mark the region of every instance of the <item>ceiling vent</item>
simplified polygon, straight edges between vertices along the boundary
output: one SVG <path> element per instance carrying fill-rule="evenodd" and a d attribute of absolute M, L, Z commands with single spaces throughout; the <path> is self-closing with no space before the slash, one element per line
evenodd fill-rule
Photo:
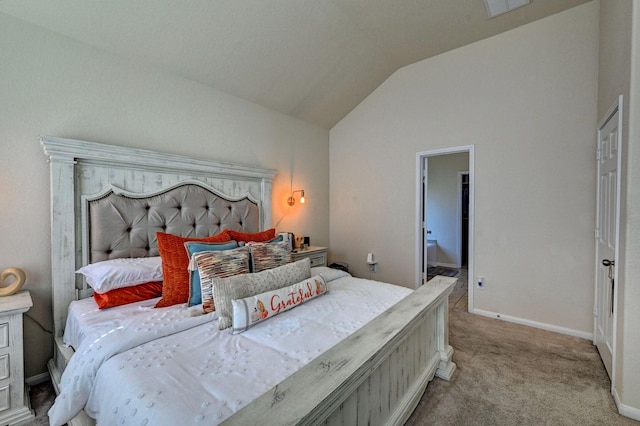
<path fill-rule="evenodd" d="M 483 0 L 485 5 L 486 11 L 489 19 L 499 15 L 503 14 L 517 8 L 530 4 L 533 0 Z"/>

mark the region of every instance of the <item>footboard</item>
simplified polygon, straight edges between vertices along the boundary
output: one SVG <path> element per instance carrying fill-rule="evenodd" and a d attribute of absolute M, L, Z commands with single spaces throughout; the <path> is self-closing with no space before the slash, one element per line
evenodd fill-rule
<path fill-rule="evenodd" d="M 446 380 L 451 378 L 456 367 L 451 358 L 453 350 L 448 343 L 448 298 L 457 279 L 438 276 L 395 305 L 375 319 L 228 419 L 224 424 L 255 424 L 276 422 L 283 425 L 305 424 L 372 425 L 384 424 L 401 425 L 406 421 L 417 405 L 429 381 L 436 375 Z"/>

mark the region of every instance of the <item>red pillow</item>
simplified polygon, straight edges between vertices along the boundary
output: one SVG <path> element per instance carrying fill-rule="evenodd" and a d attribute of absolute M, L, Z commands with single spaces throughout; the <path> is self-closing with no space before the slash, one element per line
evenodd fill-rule
<path fill-rule="evenodd" d="M 123 305 L 127 304 L 159 297 L 162 295 L 162 282 L 150 282 L 133 286 L 111 290 L 105 293 L 100 293 L 94 292 L 93 296 L 100 309 Z"/>
<path fill-rule="evenodd" d="M 239 242 L 266 242 L 271 240 L 276 237 L 276 228 L 271 229 L 256 233 L 247 233 L 230 230 L 224 230 L 230 237 L 230 238 Z"/>
<path fill-rule="evenodd" d="M 176 235 L 158 232 L 157 234 L 158 250 L 162 260 L 163 281 L 162 298 L 155 306 L 156 308 L 165 307 L 187 302 L 189 298 L 190 283 L 188 267 L 189 263 L 189 257 L 185 248 L 184 243 L 193 241 L 206 242 L 226 242 L 231 240 L 230 236 L 224 232 L 217 235 L 204 238 L 181 237 Z"/>

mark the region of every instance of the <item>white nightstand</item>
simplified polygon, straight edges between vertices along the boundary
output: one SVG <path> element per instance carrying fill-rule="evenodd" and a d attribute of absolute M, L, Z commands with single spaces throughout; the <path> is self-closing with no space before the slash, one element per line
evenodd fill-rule
<path fill-rule="evenodd" d="M 23 330 L 23 315 L 33 304 L 28 291 L 22 291 L 13 295 L 0 297 L 0 424 L 13 424 L 34 418 L 34 414 L 30 407 L 30 402 L 25 383 L 24 373 Z"/>
<path fill-rule="evenodd" d="M 327 266 L 328 247 L 313 246 L 309 246 L 307 249 L 303 250 L 292 251 L 292 261 L 297 261 L 305 258 L 309 258 L 311 262 L 311 267 L 323 266 Z"/>

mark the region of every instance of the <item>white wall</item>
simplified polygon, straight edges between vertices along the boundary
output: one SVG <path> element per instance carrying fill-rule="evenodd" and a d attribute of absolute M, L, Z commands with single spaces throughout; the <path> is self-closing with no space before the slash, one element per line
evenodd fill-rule
<path fill-rule="evenodd" d="M 427 238 L 437 240 L 437 264 L 454 268 L 457 262 L 459 246 L 458 221 L 458 210 L 460 201 L 458 195 L 458 172 L 469 171 L 469 153 L 458 153 L 428 157 L 428 180 L 427 211 L 428 229 L 433 232 Z"/>
<path fill-rule="evenodd" d="M 279 170 L 273 185 L 274 223 L 287 212 L 278 229 L 308 235 L 316 245 L 328 245 L 329 220 L 328 131 L 149 67 L 138 65 L 0 14 L 0 148 L 0 269 L 12 266 L 22 267 L 28 275 L 26 287 L 31 293 L 35 305 L 28 313 L 46 328 L 51 329 L 49 182 L 49 168 L 37 136 L 46 135 L 80 139 L 259 166 Z M 49 335 L 27 317 L 25 324 L 26 377 L 30 377 L 46 371 L 46 362 L 51 356 L 52 342 Z M 291 184 L 297 189 L 305 189 L 307 204 L 287 210 L 286 201 Z"/>
<path fill-rule="evenodd" d="M 623 357 L 622 368 L 622 380 L 619 387 L 622 391 L 622 401 L 630 411 L 627 415 L 632 415 L 636 420 L 640 420 L 640 336 L 637 330 L 640 323 L 640 288 L 637 284 L 640 276 L 640 212 L 640 31 L 640 4 L 637 0 L 633 2 L 631 49 L 631 68 L 629 102 L 629 118 L 628 147 L 626 186 L 626 208 L 623 219 L 626 223 L 626 239 L 624 247 L 625 288 L 623 303 L 624 307 L 624 315 L 622 327 L 623 338 L 620 345 Z"/>
<path fill-rule="evenodd" d="M 637 284 L 640 275 L 640 211 L 640 83 L 640 5 L 636 0 L 633 5 L 633 21 L 631 81 L 630 91 L 629 114 L 631 118 L 629 124 L 629 130 L 626 185 L 626 210 L 623 219 L 626 223 L 626 239 L 624 247 L 625 288 L 623 302 L 624 306 L 623 310 L 624 314 L 622 329 L 623 336 L 620 346 L 622 354 L 622 379 L 620 383 L 622 401 L 631 412 L 626 415 L 631 415 L 635 420 L 640 420 L 640 366 L 640 337 L 637 328 L 640 323 L 640 288 Z"/>
<path fill-rule="evenodd" d="M 640 109 L 640 88 L 637 83 L 640 78 L 640 7 L 637 1 L 601 0 L 600 5 L 600 54 L 598 116 L 602 118 L 619 94 L 623 95 L 622 157 L 623 161 L 622 173 L 620 223 L 621 232 L 619 246 L 617 287 L 618 293 L 617 351 L 615 361 L 614 394 L 618 400 L 620 413 L 640 420 L 640 338 L 637 332 L 637 326 L 640 322 L 640 291 L 635 283 L 640 275 L 640 264 L 637 260 L 640 256 L 640 185 L 640 139 L 640 120 L 638 116 Z"/>
<path fill-rule="evenodd" d="M 570 333 L 587 336 L 592 333 L 595 179 L 595 141 L 598 59 L 598 4 L 591 2 L 497 36 L 400 69 L 330 131 L 331 245 L 334 258 L 347 261 L 355 275 L 369 275 L 364 259 L 369 250 L 376 253 L 379 264 L 378 279 L 412 287 L 415 273 L 415 153 L 475 143 L 475 273 L 485 277 L 486 290 L 475 292 L 474 306 L 478 309 L 524 319 L 542 326 L 546 324 Z"/>

